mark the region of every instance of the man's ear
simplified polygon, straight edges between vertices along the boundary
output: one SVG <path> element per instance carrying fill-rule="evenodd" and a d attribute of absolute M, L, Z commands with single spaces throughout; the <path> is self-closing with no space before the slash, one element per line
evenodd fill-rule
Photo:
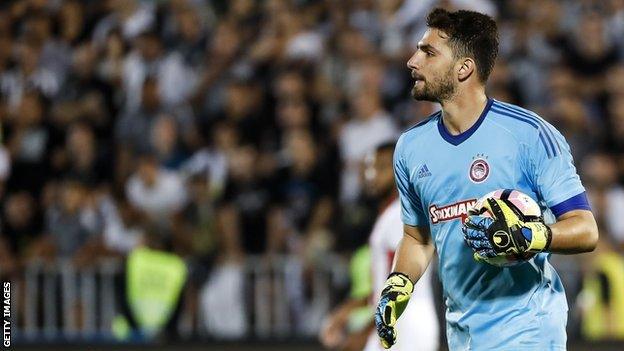
<path fill-rule="evenodd" d="M 465 58 L 460 61 L 458 71 L 458 78 L 460 81 L 464 81 L 470 77 L 474 72 L 476 68 L 475 61 L 471 58 Z"/>

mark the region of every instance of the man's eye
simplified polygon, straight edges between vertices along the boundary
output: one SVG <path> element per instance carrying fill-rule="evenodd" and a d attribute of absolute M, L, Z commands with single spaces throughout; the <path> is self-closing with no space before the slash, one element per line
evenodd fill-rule
<path fill-rule="evenodd" d="M 431 51 L 425 51 L 426 55 L 430 57 L 434 55 L 433 54 Z"/>

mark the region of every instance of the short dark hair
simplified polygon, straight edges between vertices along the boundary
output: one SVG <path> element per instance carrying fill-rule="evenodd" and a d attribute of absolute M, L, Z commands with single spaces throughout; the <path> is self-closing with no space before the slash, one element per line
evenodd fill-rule
<path fill-rule="evenodd" d="M 470 57 L 475 60 L 477 71 L 482 82 L 486 82 L 493 68 L 498 52 L 498 32 L 496 23 L 490 16 L 477 12 L 465 10 L 460 10 L 453 12 L 440 8 L 436 8 L 429 13 L 426 20 L 428 27 L 438 29 L 442 31 L 448 35 L 450 44 L 454 52 L 455 57 Z"/>

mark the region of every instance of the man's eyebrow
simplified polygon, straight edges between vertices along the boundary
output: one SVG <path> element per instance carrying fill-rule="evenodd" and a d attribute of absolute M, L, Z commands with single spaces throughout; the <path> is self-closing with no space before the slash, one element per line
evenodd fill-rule
<path fill-rule="evenodd" d="M 417 45 L 418 49 L 425 51 L 428 50 L 432 51 L 437 52 L 437 51 L 434 47 L 429 44 L 421 43 L 420 43 Z"/>

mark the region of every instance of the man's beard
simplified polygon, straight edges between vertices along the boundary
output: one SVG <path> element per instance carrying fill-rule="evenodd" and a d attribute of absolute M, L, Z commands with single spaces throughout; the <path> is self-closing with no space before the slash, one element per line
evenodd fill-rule
<path fill-rule="evenodd" d="M 444 75 L 435 79 L 430 83 L 427 81 L 423 81 L 423 87 L 419 89 L 415 84 L 412 88 L 411 95 L 415 100 L 424 101 L 436 102 L 440 103 L 444 101 L 448 100 L 454 96 L 456 91 L 456 87 L 453 81 L 451 73 L 451 69 Z"/>

